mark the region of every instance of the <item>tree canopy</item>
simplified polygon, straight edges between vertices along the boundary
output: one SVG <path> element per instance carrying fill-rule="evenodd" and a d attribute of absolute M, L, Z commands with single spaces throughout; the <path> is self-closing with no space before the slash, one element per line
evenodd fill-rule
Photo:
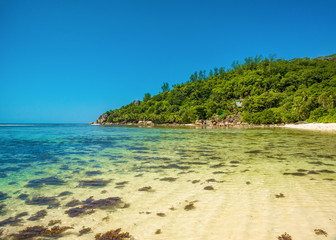
<path fill-rule="evenodd" d="M 200 119 L 208 119 L 241 113 L 242 121 L 257 124 L 305 121 L 312 122 L 336 122 L 336 54 L 330 56 L 314 58 L 297 58 L 289 60 L 278 59 L 274 57 L 264 58 L 260 56 L 246 58 L 244 63 L 233 62 L 232 69 L 216 68 L 209 70 L 209 76 L 205 70 L 195 71 L 187 82 L 175 85 L 170 90 L 168 82 L 163 84 L 161 93 L 151 97 L 150 94 L 146 94 L 140 105 L 136 106 L 132 103 L 115 110 L 108 111 L 108 122 L 123 122 L 152 121 L 156 123 L 190 123 Z M 233 101 L 244 98 L 242 108 L 238 108 Z"/>

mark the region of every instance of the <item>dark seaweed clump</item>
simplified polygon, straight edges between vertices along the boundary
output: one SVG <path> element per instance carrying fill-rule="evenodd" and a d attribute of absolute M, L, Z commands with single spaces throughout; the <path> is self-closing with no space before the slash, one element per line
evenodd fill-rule
<path fill-rule="evenodd" d="M 31 199 L 26 199 L 25 203 L 28 205 L 40 205 L 38 206 L 48 205 L 48 208 L 53 208 L 58 207 L 60 206 L 60 202 L 54 197 L 35 197 Z"/>
<path fill-rule="evenodd" d="M 151 186 L 147 186 L 145 187 L 139 188 L 138 191 L 151 191 L 152 189 L 152 187 Z"/>
<path fill-rule="evenodd" d="M 2 201 L 8 198 L 10 198 L 10 196 L 6 193 L 0 191 L 0 201 Z"/>
<path fill-rule="evenodd" d="M 300 176 L 305 176 L 306 174 L 307 173 L 299 172 L 295 172 L 293 173 L 283 173 L 283 175 L 287 175 Z"/>
<path fill-rule="evenodd" d="M 88 171 L 84 173 L 89 176 L 101 175 L 104 173 L 102 172 L 98 170 L 99 171 Z"/>
<path fill-rule="evenodd" d="M 334 179 L 332 178 L 325 178 L 322 180 L 330 181 L 334 181 Z"/>
<path fill-rule="evenodd" d="M 47 228 L 42 226 L 35 226 L 31 227 L 27 227 L 26 229 L 19 231 L 19 233 L 13 234 L 11 235 L 13 240 L 22 240 L 29 239 L 35 237 L 41 236 L 46 237 L 57 237 L 59 236 L 64 232 L 70 229 L 73 229 L 73 227 L 64 226 L 66 227 L 64 227 L 56 226 L 50 229 Z"/>
<path fill-rule="evenodd" d="M 21 194 L 17 197 L 22 200 L 26 200 L 29 196 L 28 194 Z"/>
<path fill-rule="evenodd" d="M 325 170 L 320 170 L 317 172 L 324 173 L 335 173 L 335 171 L 324 169 Z"/>
<path fill-rule="evenodd" d="M 166 181 L 171 182 L 176 181 L 177 178 L 169 177 L 164 177 L 166 178 L 161 178 L 160 181 Z"/>
<path fill-rule="evenodd" d="M 34 214 L 29 218 L 26 220 L 33 221 L 39 220 L 43 218 L 47 215 L 47 211 L 45 210 L 41 210 L 39 211 Z"/>
<path fill-rule="evenodd" d="M 292 240 L 292 237 L 288 234 L 285 232 L 285 233 L 279 236 L 278 235 L 278 240 Z"/>
<path fill-rule="evenodd" d="M 98 240 L 123 240 L 130 239 L 133 237 L 128 233 L 130 232 L 121 232 L 121 228 L 117 228 L 119 229 L 109 231 L 103 234 L 101 233 L 96 234 L 95 239 Z"/>
<path fill-rule="evenodd" d="M 12 226 L 16 226 L 20 225 L 20 223 L 24 222 L 22 221 L 24 220 L 19 217 L 10 217 L 2 221 L 0 221 L 0 227 L 8 225 Z"/>
<path fill-rule="evenodd" d="M 213 186 L 207 186 L 203 188 L 205 189 L 203 190 L 214 190 Z"/>
<path fill-rule="evenodd" d="M 50 220 L 48 224 L 48 226 L 52 226 L 57 224 L 61 224 L 63 222 L 60 220 Z"/>
<path fill-rule="evenodd" d="M 22 212 L 18 214 L 14 217 L 17 218 L 21 218 L 28 215 L 30 213 L 26 212 Z"/>
<path fill-rule="evenodd" d="M 60 179 L 56 177 L 52 176 L 52 177 L 36 179 L 29 181 L 28 184 L 25 185 L 25 187 L 34 188 L 39 188 L 43 186 L 44 185 L 62 185 L 66 183 L 66 182 L 61 179 Z"/>
<path fill-rule="evenodd" d="M 93 230 L 89 227 L 84 227 L 83 225 L 83 227 L 79 232 L 79 236 L 81 236 L 88 233 L 92 231 Z"/>
<path fill-rule="evenodd" d="M 309 164 L 318 165 L 333 166 L 335 165 L 333 164 L 327 164 L 320 161 L 316 161 L 314 162 L 313 160 L 312 162 L 308 162 Z"/>
<path fill-rule="evenodd" d="M 65 205 L 67 207 L 74 207 L 79 205 L 83 203 L 82 202 L 76 199 L 75 199 L 73 200 L 72 200 Z"/>
<path fill-rule="evenodd" d="M 0 178 L 5 178 L 9 176 L 5 173 L 0 173 Z"/>
<path fill-rule="evenodd" d="M 8 205 L 4 204 L 0 204 L 0 215 L 6 213 L 3 209 Z"/>
<path fill-rule="evenodd" d="M 111 182 L 112 181 L 106 180 L 96 179 L 94 180 L 83 180 L 79 181 L 79 186 L 82 187 L 103 187 L 107 185 L 107 184 Z"/>
<path fill-rule="evenodd" d="M 275 197 L 278 198 L 284 198 L 286 196 L 282 193 L 278 194 L 276 194 Z"/>
<path fill-rule="evenodd" d="M 220 163 L 218 164 L 216 164 L 209 167 L 211 168 L 220 168 L 226 166 L 224 163 Z"/>
<path fill-rule="evenodd" d="M 114 188 L 124 188 L 126 184 L 130 183 L 128 181 L 124 181 L 122 182 L 118 182 L 116 183 L 116 187 Z"/>
<path fill-rule="evenodd" d="M 63 191 L 65 192 L 61 192 L 58 196 L 58 197 L 67 196 L 73 194 L 72 192 L 68 191 Z"/>
<path fill-rule="evenodd" d="M 316 235 L 323 235 L 327 237 L 328 235 L 329 234 L 325 231 L 321 229 L 315 229 L 314 231 Z"/>
<path fill-rule="evenodd" d="M 58 169 L 63 170 L 69 170 L 69 166 L 67 165 L 63 165 Z"/>
<path fill-rule="evenodd" d="M 86 200 L 82 202 L 76 201 L 76 205 L 82 205 L 79 207 L 72 208 L 64 212 L 67 214 L 71 217 L 76 217 L 83 214 L 89 214 L 95 211 L 93 210 L 99 208 L 100 209 L 112 207 L 123 207 L 121 206 L 122 200 L 118 197 L 112 197 L 104 199 L 95 200 L 91 197 Z"/>
<path fill-rule="evenodd" d="M 192 203 L 187 204 L 184 208 L 184 210 L 188 211 L 194 209 L 195 208 L 194 203 L 190 202 Z"/>

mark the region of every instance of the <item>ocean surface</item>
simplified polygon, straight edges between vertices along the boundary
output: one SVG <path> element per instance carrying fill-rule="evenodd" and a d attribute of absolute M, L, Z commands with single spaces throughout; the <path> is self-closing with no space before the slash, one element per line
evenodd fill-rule
<path fill-rule="evenodd" d="M 259 239 L 276 239 L 287 232 L 294 239 L 336 239 L 336 134 L 308 131 L 280 129 L 190 129 L 91 126 L 80 124 L 0 124 L 0 239 L 27 239 L 32 236 L 47 238 L 45 231 L 32 234 L 26 227 L 41 226 L 49 229 L 58 226 L 70 228 L 53 236 L 62 239 L 94 239 L 96 234 L 121 228 L 121 232 L 128 232 L 135 239 Z"/>

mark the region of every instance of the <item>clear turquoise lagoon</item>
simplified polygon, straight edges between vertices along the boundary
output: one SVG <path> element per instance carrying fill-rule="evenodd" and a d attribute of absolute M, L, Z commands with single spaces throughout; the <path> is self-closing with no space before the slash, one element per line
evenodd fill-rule
<path fill-rule="evenodd" d="M 272 239 L 286 232 L 296 239 L 336 239 L 336 134 L 308 131 L 277 129 L 188 129 L 93 126 L 77 124 L 0 124 L 0 239 L 14 239 L 18 232 L 30 226 L 68 226 L 72 228 L 56 237 L 62 239 L 94 239 L 96 234 L 119 228 L 129 233 L 136 239 Z M 116 204 L 105 204 L 104 200 L 114 198 Z M 328 234 L 317 234 L 318 228 Z M 79 233 L 84 228 L 91 228 L 86 232 Z"/>

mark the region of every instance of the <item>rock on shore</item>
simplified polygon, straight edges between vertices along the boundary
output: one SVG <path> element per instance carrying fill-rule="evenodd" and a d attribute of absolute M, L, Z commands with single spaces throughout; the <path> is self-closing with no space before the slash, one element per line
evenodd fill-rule
<path fill-rule="evenodd" d="M 96 121 L 88 123 L 91 124 L 105 124 L 107 121 L 107 119 L 109 115 L 106 113 L 105 113 L 101 115 Z"/>

